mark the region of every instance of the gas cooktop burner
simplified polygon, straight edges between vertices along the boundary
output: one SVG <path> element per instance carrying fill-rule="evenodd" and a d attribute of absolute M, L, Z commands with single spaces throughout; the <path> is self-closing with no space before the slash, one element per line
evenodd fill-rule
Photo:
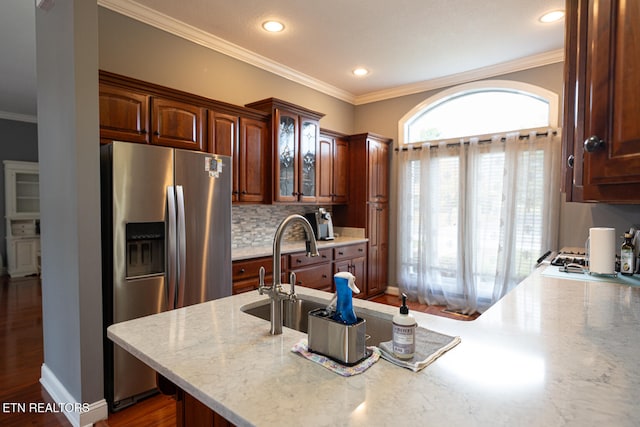
<path fill-rule="evenodd" d="M 586 266 L 586 253 L 577 251 L 575 252 L 568 251 L 570 252 L 561 252 L 551 261 L 551 265 L 560 266 L 571 264 L 576 264 L 582 266 Z"/>

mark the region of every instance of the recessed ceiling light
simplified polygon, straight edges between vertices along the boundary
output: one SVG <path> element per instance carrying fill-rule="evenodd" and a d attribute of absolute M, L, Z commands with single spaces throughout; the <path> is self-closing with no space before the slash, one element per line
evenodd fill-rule
<path fill-rule="evenodd" d="M 359 76 L 360 77 L 369 74 L 369 72 L 366 68 L 360 67 L 358 68 L 357 68 L 352 71 L 355 76 Z"/>
<path fill-rule="evenodd" d="M 562 10 L 554 10 L 556 11 L 551 11 L 546 13 L 539 18 L 540 22 L 545 23 L 550 23 L 555 22 L 560 20 L 565 16 L 565 12 Z"/>
<path fill-rule="evenodd" d="M 263 29 L 269 32 L 280 32 L 284 30 L 284 26 L 285 25 L 280 22 L 272 20 L 269 21 L 265 21 L 262 25 Z"/>

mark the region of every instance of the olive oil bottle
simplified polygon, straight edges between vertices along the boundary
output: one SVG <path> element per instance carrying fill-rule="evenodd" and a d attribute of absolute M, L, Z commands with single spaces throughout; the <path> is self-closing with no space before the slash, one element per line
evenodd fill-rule
<path fill-rule="evenodd" d="M 635 271 L 635 267 L 634 246 L 632 242 L 632 234 L 628 233 L 624 233 L 624 241 L 621 247 L 620 272 L 625 275 L 632 275 Z"/>

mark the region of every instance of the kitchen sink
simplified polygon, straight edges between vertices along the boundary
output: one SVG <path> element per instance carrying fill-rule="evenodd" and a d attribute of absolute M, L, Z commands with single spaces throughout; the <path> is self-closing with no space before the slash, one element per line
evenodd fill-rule
<path fill-rule="evenodd" d="M 327 301 L 321 302 L 299 297 L 295 301 L 287 300 L 283 300 L 283 326 L 292 329 L 308 334 L 308 312 L 318 308 L 325 308 L 328 303 Z M 382 342 L 392 340 L 392 322 L 391 318 L 379 317 L 366 312 L 361 311 L 355 308 L 356 315 L 366 320 L 366 334 L 367 338 L 366 345 L 371 346 L 377 346 Z M 241 311 L 270 322 L 270 301 L 268 299 L 241 307 Z M 379 316 L 385 316 L 383 313 Z"/>

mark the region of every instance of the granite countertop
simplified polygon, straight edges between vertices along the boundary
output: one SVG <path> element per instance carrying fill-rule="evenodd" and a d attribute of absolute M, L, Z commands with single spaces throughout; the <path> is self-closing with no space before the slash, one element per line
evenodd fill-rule
<path fill-rule="evenodd" d="M 268 256 L 272 256 L 273 250 L 273 245 L 266 245 L 264 246 L 260 246 L 236 248 L 232 248 L 232 260 L 235 261 Z M 318 249 L 328 248 L 337 246 L 355 244 L 369 241 L 368 239 L 363 237 L 357 237 L 341 236 L 331 240 L 326 241 L 318 240 L 317 243 Z M 305 251 L 305 243 L 304 239 L 299 241 L 283 241 L 281 248 L 281 253 L 284 254 Z"/>
<path fill-rule="evenodd" d="M 215 411 L 239 426 L 306 425 L 310 426 L 449 425 L 491 426 L 513 424 L 521 426 L 598 425 L 635 426 L 640 424 L 640 407 L 637 393 L 640 387 L 640 288 L 613 283 L 572 280 L 543 276 L 540 268 L 476 320 L 467 322 L 413 312 L 420 326 L 461 338 L 461 343 L 423 370 L 415 373 L 381 360 L 361 375 L 344 378 L 289 351 L 305 334 L 284 327 L 282 335 L 270 336 L 268 322 L 242 312 L 241 307 L 266 299 L 255 291 L 113 325 L 107 330 L 109 337 Z M 394 307 L 354 299 L 354 306 L 389 317 L 397 311 Z M 329 299 L 329 293 L 297 287 L 297 292 L 311 299 Z"/>

